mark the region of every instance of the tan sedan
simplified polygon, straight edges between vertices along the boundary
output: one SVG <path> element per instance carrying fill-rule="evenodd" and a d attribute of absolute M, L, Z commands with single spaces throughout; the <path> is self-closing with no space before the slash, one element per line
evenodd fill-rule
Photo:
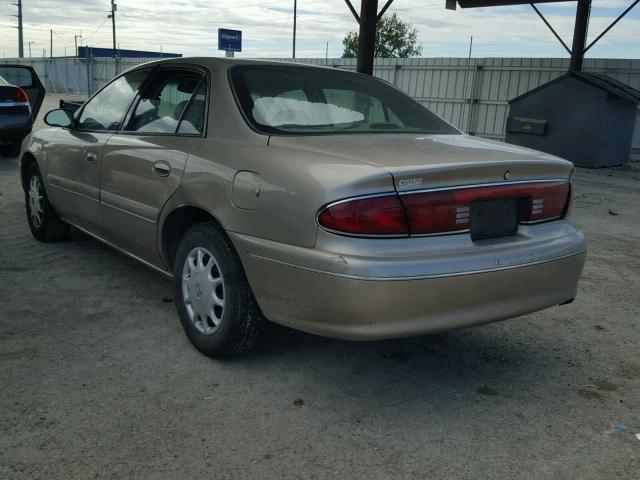
<path fill-rule="evenodd" d="M 35 238 L 42 241 L 62 240 L 71 225 L 174 279 L 176 308 L 187 336 L 205 354 L 219 358 L 245 351 L 255 343 L 265 319 L 317 334 L 346 339 L 369 340 L 410 336 L 504 319 L 573 301 L 585 259 L 585 239 L 565 218 L 570 210 L 572 163 L 546 154 L 463 134 L 384 81 L 366 76 L 324 68 L 280 63 L 199 58 L 162 61 L 139 66 L 114 79 L 75 112 L 54 109 L 45 116 L 50 128 L 33 133 L 23 144 L 21 167 L 29 224 Z"/>

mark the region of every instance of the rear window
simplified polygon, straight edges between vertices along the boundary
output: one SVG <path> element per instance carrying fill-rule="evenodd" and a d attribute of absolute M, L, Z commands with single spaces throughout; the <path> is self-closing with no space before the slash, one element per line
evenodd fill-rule
<path fill-rule="evenodd" d="M 24 88 L 28 88 L 33 86 L 33 80 L 31 70 L 26 68 L 6 66 L 0 66 L 0 77 L 4 78 L 8 83 Z"/>
<path fill-rule="evenodd" d="M 455 134 L 460 132 L 408 96 L 382 81 L 370 77 L 337 70 L 281 66 L 256 65 L 235 67 L 230 71 L 231 82 L 244 114 L 253 126 L 264 133 L 302 135 L 353 133 L 410 133 Z"/>

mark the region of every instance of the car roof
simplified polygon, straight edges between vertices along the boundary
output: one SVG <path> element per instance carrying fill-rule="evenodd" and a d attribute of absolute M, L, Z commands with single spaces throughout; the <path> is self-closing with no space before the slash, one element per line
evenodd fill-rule
<path fill-rule="evenodd" d="M 276 66 L 274 65 L 303 68 L 330 69 L 330 67 L 290 62 L 269 60 L 253 59 L 233 59 L 217 57 L 179 57 L 167 59 L 158 60 L 142 64 L 146 66 L 150 65 L 171 64 L 194 64 L 204 66 L 211 69 L 228 68 L 238 65 L 265 65 Z"/>

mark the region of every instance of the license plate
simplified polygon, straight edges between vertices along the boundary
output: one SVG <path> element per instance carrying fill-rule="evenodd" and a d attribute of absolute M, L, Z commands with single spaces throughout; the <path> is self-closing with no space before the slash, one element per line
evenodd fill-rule
<path fill-rule="evenodd" d="M 470 229 L 472 241 L 513 235 L 517 232 L 518 221 L 517 216 L 517 201 L 514 197 L 504 199 L 484 200 L 473 202 L 470 209 Z"/>

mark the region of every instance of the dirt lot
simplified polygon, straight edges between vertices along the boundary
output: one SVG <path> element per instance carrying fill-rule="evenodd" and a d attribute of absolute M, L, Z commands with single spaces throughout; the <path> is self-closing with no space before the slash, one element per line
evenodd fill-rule
<path fill-rule="evenodd" d="M 497 324 L 420 338 L 374 343 L 354 343 L 324 339 L 273 326 L 255 352 L 232 361 L 218 362 L 199 355 L 183 335 L 172 304 L 162 301 L 171 294 L 169 281 L 76 231 L 65 243 L 41 244 L 30 238 L 15 158 L 0 160 L 0 478 L 5 479 L 197 479 L 321 479 L 497 478 L 512 479 L 637 479 L 640 475 L 640 364 L 640 169 L 578 171 L 573 219 L 587 234 L 590 254 L 576 303 Z"/>

